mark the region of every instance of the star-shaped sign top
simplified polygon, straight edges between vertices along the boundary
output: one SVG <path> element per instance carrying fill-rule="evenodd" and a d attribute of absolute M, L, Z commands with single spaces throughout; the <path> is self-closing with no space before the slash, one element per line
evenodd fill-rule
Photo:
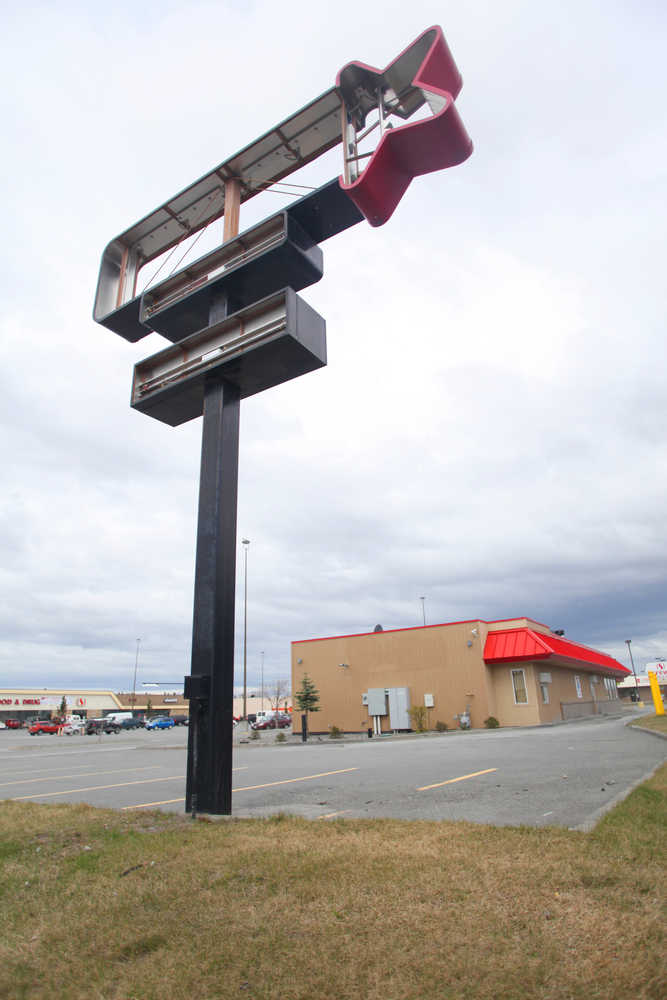
<path fill-rule="evenodd" d="M 440 27 L 435 26 L 426 30 L 406 49 L 382 70 L 356 61 L 349 63 L 338 74 L 336 84 L 343 98 L 345 175 L 340 179 L 341 186 L 373 227 L 388 221 L 414 177 L 460 164 L 471 155 L 473 146 L 454 103 L 462 87 L 462 79 Z M 360 152 L 359 143 L 378 126 L 382 135 L 372 154 Z M 406 119 L 427 106 L 431 113 L 417 120 L 394 126 L 391 117 Z M 379 120 L 366 128 L 366 118 L 376 108 Z"/>

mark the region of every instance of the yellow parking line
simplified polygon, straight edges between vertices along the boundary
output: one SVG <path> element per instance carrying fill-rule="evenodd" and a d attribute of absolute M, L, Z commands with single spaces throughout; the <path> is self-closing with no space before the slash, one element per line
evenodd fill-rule
<path fill-rule="evenodd" d="M 62 791 L 38 793 L 31 795 L 22 796 L 13 798 L 12 801 L 17 801 L 45 797 L 51 797 L 72 794 L 97 790 L 103 790 L 142 784 L 184 779 L 184 775 L 180 775 L 158 778 L 143 779 L 136 781 L 118 783 L 100 786 L 90 786 L 82 788 L 78 788 Z"/>
<path fill-rule="evenodd" d="M 455 783 L 461 781 L 481 775 L 491 773 L 496 771 L 496 768 L 491 768 L 475 772 L 437 783 L 419 787 L 415 790 L 422 791 L 437 788 L 451 783 Z"/>
<path fill-rule="evenodd" d="M 321 815 L 317 818 L 321 820 L 328 819 L 342 815 L 348 812 L 350 810 L 340 810 L 342 811 L 337 811 L 326 814 Z"/>
<path fill-rule="evenodd" d="M 354 771 L 359 769 L 355 767 L 310 775 L 251 786 L 245 786 L 232 789 L 233 793 L 249 790 L 260 789 L 273 786 L 315 779 L 321 777 Z M 139 804 L 131 806 L 122 807 L 122 811 L 144 808 L 166 804 L 171 804 L 184 800 L 183 796 L 179 799 L 165 800 L 161 802 L 154 802 Z"/>
<path fill-rule="evenodd" d="M 185 802 L 185 797 L 183 796 L 178 798 L 134 805 L 130 806 L 121 807 L 121 811 L 126 811 L 163 805 L 166 804 L 171 804 L 179 802 Z"/>
<path fill-rule="evenodd" d="M 85 773 L 76 773 L 72 774 L 43 776 L 39 778 L 33 778 L 23 779 L 0 783 L 0 787 L 38 782 L 41 781 L 53 781 L 86 776 Z M 89 772 L 90 774 L 99 775 L 119 773 L 129 773 L 133 771 L 144 771 L 147 769 L 156 769 L 161 765 L 149 765 L 135 768 L 121 768 L 104 771 L 99 771 Z"/>
<path fill-rule="evenodd" d="M 233 789 L 233 792 L 238 792 L 265 788 L 284 784 L 310 780 L 322 777 L 344 773 L 358 770 L 357 766 L 352 768 L 342 769 L 289 779 L 285 779 L 268 783 L 242 787 Z"/>

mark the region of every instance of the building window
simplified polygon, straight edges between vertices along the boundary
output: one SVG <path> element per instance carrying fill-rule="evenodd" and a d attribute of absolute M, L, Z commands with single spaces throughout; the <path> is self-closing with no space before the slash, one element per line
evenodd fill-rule
<path fill-rule="evenodd" d="M 525 673 L 523 669 L 515 669 L 511 670 L 515 704 L 527 704 L 528 702 L 525 678 Z"/>
<path fill-rule="evenodd" d="M 541 690 L 542 701 L 545 705 L 549 704 L 549 689 L 548 684 L 543 683 L 539 685 Z"/>
<path fill-rule="evenodd" d="M 574 678 L 576 688 L 577 698 L 581 699 L 583 696 L 581 681 L 580 677 L 576 674 Z"/>
<path fill-rule="evenodd" d="M 616 682 L 613 678 L 606 677 L 604 681 L 608 694 L 610 700 L 616 699 L 618 696 L 618 692 Z"/>

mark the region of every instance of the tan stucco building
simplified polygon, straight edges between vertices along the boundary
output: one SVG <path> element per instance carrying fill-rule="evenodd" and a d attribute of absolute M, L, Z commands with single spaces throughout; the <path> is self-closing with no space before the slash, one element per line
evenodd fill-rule
<path fill-rule="evenodd" d="M 500 621 L 475 620 L 292 642 L 292 693 L 298 691 L 306 674 L 314 683 L 320 695 L 320 711 L 310 717 L 311 732 L 327 732 L 332 725 L 344 730 L 385 732 L 413 728 L 409 713 L 411 706 L 426 706 L 428 728 L 433 729 L 439 720 L 451 728 L 469 721 L 472 728 L 482 727 L 486 719 L 494 716 L 502 726 L 537 725 L 614 710 L 618 705 L 616 682 L 628 676 L 628 669 L 608 655 L 555 634 L 549 627 L 526 617 Z M 300 725 L 299 713 L 295 707 L 295 727 Z"/>

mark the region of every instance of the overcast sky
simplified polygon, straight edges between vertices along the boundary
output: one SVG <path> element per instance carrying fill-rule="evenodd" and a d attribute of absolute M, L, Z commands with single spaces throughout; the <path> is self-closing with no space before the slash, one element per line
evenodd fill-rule
<path fill-rule="evenodd" d="M 248 537 L 248 669 L 253 684 L 264 650 L 266 679 L 288 676 L 291 640 L 421 624 L 423 595 L 427 623 L 529 616 L 628 662 L 624 640 L 631 637 L 637 666 L 666 654 L 667 498 L 665 359 L 666 7 L 658 0 L 540 3 L 529 0 L 266 2 L 35 3 L 29 1 L 3 13 L 2 107 L 4 184 L 0 396 L 4 481 L 0 496 L 0 686 L 130 686 L 140 636 L 139 682 L 180 680 L 189 670 L 201 419 L 174 430 L 128 407 L 132 365 L 167 344 L 156 334 L 133 346 L 91 320 L 100 256 L 108 240 L 332 85 L 338 70 L 353 58 L 382 67 L 429 25 L 440 23 L 465 80 L 457 104 L 476 149 L 463 166 L 415 180 L 389 223 L 376 230 L 363 223 L 324 244 L 324 279 L 301 294 L 327 320 L 328 367 L 241 403 L 237 616 L 237 684 L 242 670 L 242 536 Z M 241 229 L 281 206 L 277 195 L 241 211 Z M 313 169 L 312 184 L 340 173 L 339 152 Z"/>

